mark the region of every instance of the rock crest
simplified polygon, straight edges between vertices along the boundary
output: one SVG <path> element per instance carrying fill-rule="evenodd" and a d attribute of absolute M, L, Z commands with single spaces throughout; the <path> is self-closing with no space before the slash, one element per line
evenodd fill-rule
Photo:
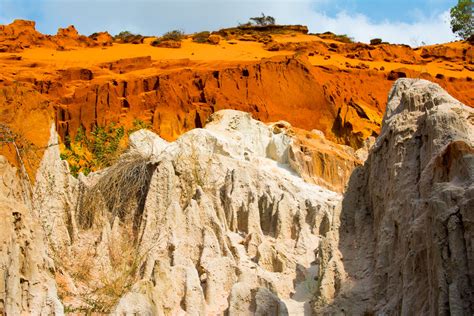
<path fill-rule="evenodd" d="M 330 246 L 322 249 L 323 257 L 328 258 L 321 268 L 322 278 L 332 285 L 332 290 L 315 299 L 315 312 L 338 313 L 342 311 L 350 311 L 359 314 L 367 313 L 398 314 L 472 314 L 473 289 L 472 282 L 474 263 L 472 239 L 473 235 L 474 149 L 473 110 L 454 99 L 437 85 L 424 80 L 398 79 L 391 91 L 381 132 L 364 166 L 356 169 L 352 175 L 342 203 L 339 225 L 332 227 L 331 231 L 336 237 L 321 242 Z M 339 265 L 336 270 L 337 275 L 333 275 L 331 261 Z"/>

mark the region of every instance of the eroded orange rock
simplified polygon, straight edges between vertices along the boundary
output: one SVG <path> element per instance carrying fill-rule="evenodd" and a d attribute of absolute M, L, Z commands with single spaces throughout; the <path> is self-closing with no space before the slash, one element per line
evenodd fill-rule
<path fill-rule="evenodd" d="M 378 135 L 388 93 L 394 80 L 401 77 L 422 78 L 437 82 L 453 96 L 469 106 L 474 105 L 474 90 L 472 65 L 468 57 L 473 48 L 466 41 L 414 49 L 404 45 L 350 43 L 305 33 L 304 29 L 286 30 L 283 34 L 260 32 L 259 38 L 271 38 L 267 44 L 251 41 L 229 41 L 228 38 L 253 34 L 227 32 L 218 43 L 213 45 L 193 43 L 191 39 L 184 39 L 180 49 L 151 47 L 148 42 L 141 44 L 112 44 L 112 37 L 107 33 L 96 33 L 87 38 L 79 34 L 73 26 L 60 30 L 56 36 L 42 35 L 34 29 L 34 22 L 16 21 L 10 25 L 0 26 L 0 47 L 7 48 L 0 55 L 2 70 L 0 74 L 0 89 L 16 84 L 26 91 L 35 91 L 48 105 L 45 110 L 55 121 L 62 139 L 74 136 L 80 126 L 89 132 L 96 126 L 115 122 L 129 127 L 136 118 L 149 124 L 165 139 L 172 140 L 191 129 L 203 126 L 210 114 L 221 109 L 236 109 L 251 113 L 255 118 L 265 122 L 288 121 L 292 126 L 309 131 L 316 129 L 324 133 L 325 141 L 348 145 L 356 149 L 364 146 L 366 138 Z M 18 102 L 18 107 L 0 105 L 10 111 L 7 116 L 18 111 L 36 117 L 35 111 L 29 102 Z M 49 122 L 43 118 L 34 121 L 38 129 L 47 131 Z M 44 147 L 43 137 L 31 137 L 31 142 Z M 6 113 L 0 111 L 0 121 L 5 121 Z"/>

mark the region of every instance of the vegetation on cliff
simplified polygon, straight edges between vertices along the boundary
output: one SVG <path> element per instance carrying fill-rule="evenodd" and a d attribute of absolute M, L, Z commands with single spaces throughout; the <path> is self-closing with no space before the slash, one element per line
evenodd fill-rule
<path fill-rule="evenodd" d="M 127 145 L 127 136 L 131 133 L 140 129 L 149 128 L 149 125 L 138 119 L 133 121 L 133 126 L 130 130 L 113 123 L 103 126 L 96 126 L 91 133 L 87 134 L 82 126 L 79 128 L 74 138 L 67 137 L 64 143 L 61 147 L 61 159 L 66 160 L 69 164 L 71 174 L 77 177 L 81 172 L 86 175 L 93 171 L 108 167 L 112 165 L 124 151 Z"/>

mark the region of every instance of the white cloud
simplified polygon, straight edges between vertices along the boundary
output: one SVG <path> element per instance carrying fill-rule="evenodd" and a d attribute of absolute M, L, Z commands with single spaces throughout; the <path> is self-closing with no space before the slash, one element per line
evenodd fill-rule
<path fill-rule="evenodd" d="M 345 33 L 359 41 L 365 42 L 369 42 L 371 38 L 377 37 L 392 43 L 402 43 L 414 46 L 421 45 L 422 41 L 428 44 L 448 42 L 454 40 L 455 38 L 450 29 L 448 20 L 449 16 L 449 11 L 432 17 L 425 18 L 409 23 L 385 21 L 380 23 L 371 22 L 366 16 L 360 14 L 350 15 L 345 12 L 341 12 L 335 17 L 330 17 L 314 13 L 320 22 L 312 24 L 308 21 L 309 29 L 316 29 L 325 28 L 335 33 Z"/>
<path fill-rule="evenodd" d="M 330 16 L 319 10 L 321 4 L 336 3 L 329 0 L 218 0 L 147 0 L 129 1 L 107 0 L 49 0 L 35 2 L 37 15 L 41 17 L 37 24 L 39 30 L 46 33 L 55 33 L 58 27 L 64 27 L 73 23 L 82 34 L 90 34 L 96 31 L 106 30 L 114 34 L 124 30 L 150 35 L 157 35 L 173 29 L 182 29 L 188 33 L 205 30 L 214 30 L 235 25 L 240 22 L 246 22 L 248 18 L 264 12 L 275 17 L 279 23 L 290 24 L 306 24 L 312 32 L 330 31 L 341 34 L 347 34 L 359 41 L 367 42 L 372 38 L 379 37 L 392 43 L 405 43 L 410 45 L 438 43 L 454 40 L 447 21 L 449 16 L 448 12 L 431 16 L 417 13 L 411 23 L 389 21 L 377 22 L 371 21 L 367 16 L 360 14 L 352 14 L 342 11 L 335 16 Z M 3 20 L 14 19 L 20 10 L 3 11 L 2 16 Z M 6 0 L 0 0 L 0 5 Z"/>
<path fill-rule="evenodd" d="M 414 46 L 421 45 L 422 42 L 429 44 L 449 42 L 456 39 L 451 31 L 449 23 L 449 11 L 430 16 L 418 13 L 413 21 L 409 23 L 389 21 L 377 22 L 371 21 L 366 15 L 360 14 L 350 14 L 344 11 L 340 11 L 336 16 L 330 16 L 315 9 L 313 0 L 299 1 L 297 6 L 293 5 L 289 7 L 281 7 L 277 8 L 275 15 L 280 23 L 293 23 L 304 24 L 308 26 L 311 32 L 318 33 L 329 31 L 339 34 L 346 34 L 358 41 L 365 42 L 369 42 L 373 38 L 381 38 L 392 43 L 402 43 Z"/>

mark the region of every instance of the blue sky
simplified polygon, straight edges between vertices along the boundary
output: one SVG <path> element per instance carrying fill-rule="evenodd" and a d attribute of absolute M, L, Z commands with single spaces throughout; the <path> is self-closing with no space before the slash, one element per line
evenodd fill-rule
<path fill-rule="evenodd" d="M 456 4 L 457 0 L 278 0 L 137 0 L 133 1 L 115 0 L 0 0 L 0 24 L 10 23 L 15 18 L 31 19 L 37 21 L 37 29 L 43 33 L 54 34 L 58 27 L 65 27 L 71 24 L 75 25 L 79 32 L 87 35 L 97 31 L 106 30 L 113 34 L 126 30 L 148 35 L 158 35 L 172 29 L 181 29 L 188 33 L 205 30 L 215 30 L 220 28 L 233 26 L 263 12 L 276 18 L 277 22 L 284 24 L 307 24 L 311 32 L 331 31 L 337 33 L 345 33 L 359 41 L 368 42 L 371 38 L 380 37 L 393 43 L 403 43 L 415 46 L 425 43 L 439 43 L 456 39 L 449 29 L 449 9 Z"/>

